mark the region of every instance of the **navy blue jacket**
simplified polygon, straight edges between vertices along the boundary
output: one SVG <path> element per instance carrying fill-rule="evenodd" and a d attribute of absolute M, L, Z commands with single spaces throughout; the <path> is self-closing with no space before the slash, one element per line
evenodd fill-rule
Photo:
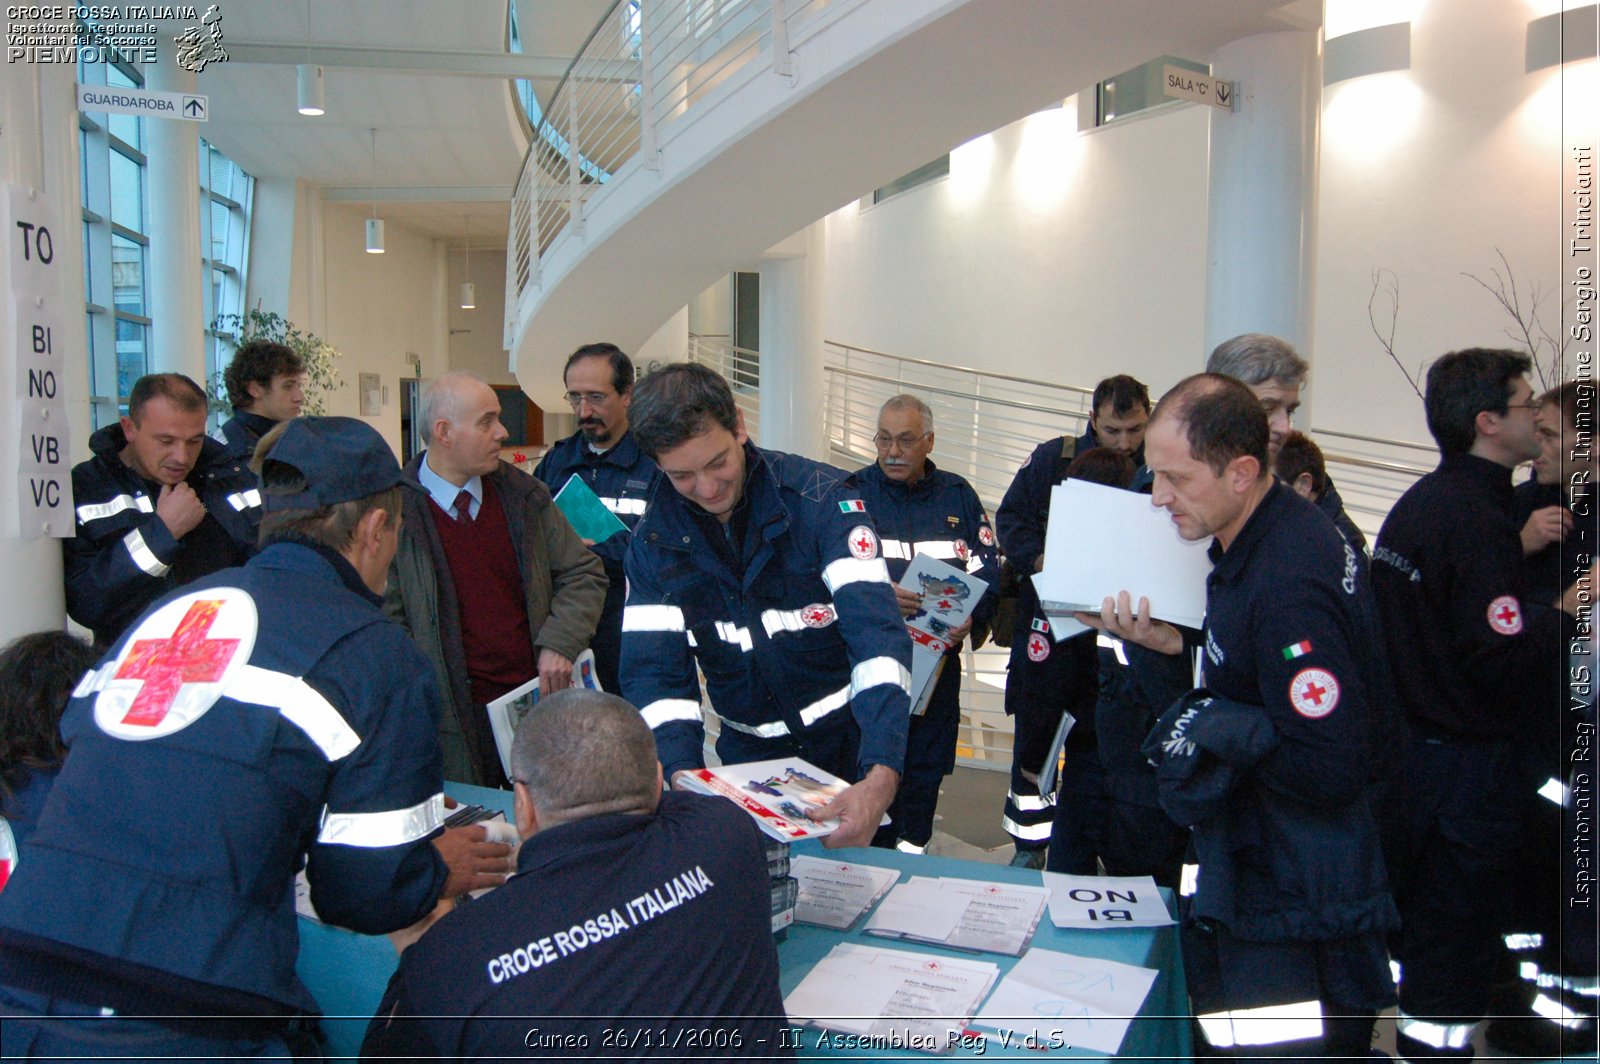
<path fill-rule="evenodd" d="M 854 474 L 881 537 L 881 547 L 891 581 L 899 583 L 916 554 L 921 553 L 946 562 L 986 582 L 987 590 L 972 614 L 975 643 L 980 643 L 995 609 L 999 571 L 998 549 L 988 516 L 974 489 L 964 478 L 938 468 L 929 460 L 923 477 L 911 485 L 890 479 L 875 462 Z M 960 643 L 950 647 L 949 655 L 959 655 Z"/>
<path fill-rule="evenodd" d="M 1555 603 L 1564 592 L 1586 569 L 1593 549 L 1592 545 L 1574 530 L 1558 543 L 1551 543 L 1523 559 L 1524 591 L 1530 601 L 1545 604 Z M 1548 506 L 1560 506 L 1569 513 L 1574 513 L 1562 485 L 1541 485 L 1535 479 L 1516 485 L 1513 491 L 1514 523 L 1519 532 L 1533 513 Z M 1574 529 L 1581 528 L 1581 523 L 1575 520 Z"/>
<path fill-rule="evenodd" d="M 719 798 L 668 791 L 653 814 L 610 814 L 559 824 L 528 838 L 521 847 L 517 874 L 500 888 L 444 917 L 404 953 L 363 1044 L 363 1056 L 501 1060 L 509 1047 L 527 1047 L 540 1056 L 625 1057 L 789 1056 L 777 1030 L 787 1026 L 778 981 L 778 960 L 770 929 L 770 886 L 760 832 L 743 812 Z"/>
<path fill-rule="evenodd" d="M 1511 469 L 1469 454 L 1451 454 L 1401 496 L 1384 523 L 1373 554 L 1372 579 L 1396 691 L 1409 723 L 1426 731 L 1483 738 L 1519 736 L 1556 714 L 1547 697 L 1535 697 L 1536 692 L 1552 693 L 1561 690 L 1560 610 L 1528 598 L 1523 579 L 1523 558 L 1513 504 Z"/>
<path fill-rule="evenodd" d="M 1326 482 L 1324 492 L 1315 502 L 1317 509 L 1329 518 L 1343 537 L 1353 546 L 1358 554 L 1362 556 L 1362 564 L 1365 565 L 1368 548 L 1365 536 L 1345 511 L 1342 499 L 1330 477 Z"/>
<path fill-rule="evenodd" d="M 387 620 L 349 562 L 324 548 L 280 541 L 241 567 L 193 583 L 148 614 L 79 685 L 63 716 L 61 732 L 71 749 L 16 875 L 0 895 L 0 984 L 143 1014 L 268 1015 L 317 1011 L 295 972 L 298 936 L 292 881 L 304 866 L 313 903 L 323 920 L 366 933 L 386 933 L 412 924 L 432 908 L 444 888 L 448 869 L 429 840 L 442 823 L 441 770 L 433 723 L 438 699 L 432 671 L 401 628 Z"/>
<path fill-rule="evenodd" d="M 854 478 L 833 466 L 745 444 L 746 478 L 740 506 L 746 508 L 743 574 L 736 574 L 709 537 L 735 526 L 716 526 L 662 477 L 638 526 L 625 563 L 630 588 L 623 622 L 622 691 L 652 725 L 665 773 L 702 766 L 703 728 L 696 665 L 704 672 L 710 702 L 726 727 L 764 739 L 840 728 L 852 715 L 860 727 L 859 770 L 880 764 L 901 772 L 908 729 L 910 642 L 893 594 L 875 528 Z"/>
<path fill-rule="evenodd" d="M 1192 824 L 1200 868 L 1194 913 L 1226 924 L 1237 936 L 1256 941 L 1322 941 L 1393 928 L 1397 922 L 1366 792 L 1375 705 L 1367 659 L 1378 652 L 1349 545 L 1313 506 L 1276 481 L 1225 552 L 1213 542 L 1204 639 L 1204 698 L 1180 704 L 1191 715 L 1179 734 L 1171 711 L 1150 739 L 1160 742 L 1162 805 L 1179 822 Z M 1215 759 L 1208 770 L 1226 775 L 1211 803 L 1195 800 L 1208 766 L 1198 765 L 1201 782 L 1180 783 L 1173 770 L 1183 758 L 1196 756 L 1193 746 Z"/>
<path fill-rule="evenodd" d="M 67 613 L 76 621 L 94 631 L 96 646 L 109 646 L 146 607 L 181 584 L 180 574 L 191 579 L 204 573 L 187 571 L 182 552 L 199 536 L 216 534 L 207 526 L 218 525 L 227 541 L 216 543 L 219 555 L 229 555 L 217 569 L 242 563 L 254 553 L 260 512 L 259 480 L 242 461 L 228 457 L 222 444 L 207 437 L 188 482 L 206 508 L 209 518 L 181 540 L 175 538 L 154 511 L 159 486 L 145 480 L 119 457 L 127 442 L 119 424 L 97 430 L 89 439 L 93 457 L 72 469 L 76 524 L 74 538 L 63 542 Z"/>
<path fill-rule="evenodd" d="M 279 423 L 271 419 L 245 410 L 239 410 L 219 428 L 219 439 L 223 443 L 227 457 L 248 466 L 259 440 Z"/>
<path fill-rule="evenodd" d="M 593 453 L 581 432 L 559 441 L 541 458 L 533 475 L 547 485 L 552 495 L 557 495 L 575 474 L 594 491 L 601 501 L 628 528 L 589 548 L 603 560 L 609 583 L 602 623 L 619 624 L 624 597 L 623 560 L 632 541 L 632 532 L 644 512 L 652 490 L 660 474 L 657 465 L 638 448 L 630 431 L 622 435 L 613 446 L 602 454 Z"/>

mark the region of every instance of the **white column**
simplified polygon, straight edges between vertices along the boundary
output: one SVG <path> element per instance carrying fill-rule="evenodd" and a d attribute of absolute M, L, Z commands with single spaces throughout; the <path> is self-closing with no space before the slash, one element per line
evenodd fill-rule
<path fill-rule="evenodd" d="M 203 385 L 207 371 L 205 351 L 199 212 L 198 123 L 173 119 L 151 118 L 146 120 L 147 181 L 149 214 L 146 225 L 149 241 L 147 289 L 152 324 L 148 366 L 152 372 L 181 372 Z M 173 92 L 196 92 L 195 75 L 170 61 L 147 65 L 148 88 Z"/>
<path fill-rule="evenodd" d="M 36 188 L 49 198 L 54 218 L 54 250 L 67 283 L 60 294 L 64 302 L 76 301 L 78 311 L 65 313 L 65 335 L 55 337 L 54 347 L 74 353 L 62 361 L 71 452 L 65 459 L 72 463 L 88 457 L 88 369 L 82 300 L 81 217 L 73 68 L 69 65 L 37 65 L 19 62 L 0 65 L 0 183 Z M 15 338 L 0 332 L 0 411 L 5 411 L 5 431 L 0 431 L 0 604 L 0 647 L 27 632 L 62 628 L 65 622 L 61 545 L 55 538 L 22 538 L 18 517 L 19 500 L 25 488 L 19 469 L 21 439 L 14 426 L 18 402 Z M 4 330 L 12 330 L 11 308 L 0 310 Z M 0 298 L 10 301 L 9 288 L 0 287 Z M 22 32 L 29 25 L 15 21 L 12 26 Z M 0 258 L 0 276 L 7 269 Z"/>
<path fill-rule="evenodd" d="M 1236 83 L 1237 111 L 1212 113 L 1210 139 L 1207 292 L 1204 358 L 1217 343 L 1244 332 L 1264 332 L 1284 338 L 1310 358 L 1318 136 L 1321 72 L 1315 32 L 1283 32 L 1251 36 L 1220 47 L 1211 58 L 1213 73 Z"/>
<path fill-rule="evenodd" d="M 782 244 L 782 257 L 768 257 L 759 267 L 760 407 L 759 445 L 823 460 L 827 459 L 823 414 L 822 304 L 824 293 L 825 235 L 821 220 Z"/>

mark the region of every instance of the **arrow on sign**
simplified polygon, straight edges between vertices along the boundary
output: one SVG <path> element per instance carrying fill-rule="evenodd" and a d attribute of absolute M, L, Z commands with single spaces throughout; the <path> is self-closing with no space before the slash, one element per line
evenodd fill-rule
<path fill-rule="evenodd" d="M 184 117 L 195 120 L 204 120 L 206 116 L 206 103 L 202 97 L 186 96 L 183 101 L 182 110 Z"/>
<path fill-rule="evenodd" d="M 1215 87 L 1215 98 L 1218 105 L 1226 107 L 1231 106 L 1231 85 L 1226 82 L 1218 81 Z"/>

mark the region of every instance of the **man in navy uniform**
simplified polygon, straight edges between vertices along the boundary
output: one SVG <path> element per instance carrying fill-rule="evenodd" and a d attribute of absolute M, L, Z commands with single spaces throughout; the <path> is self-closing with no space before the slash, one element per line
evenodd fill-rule
<path fill-rule="evenodd" d="M 716 750 L 724 764 L 797 756 L 854 783 L 815 815 L 843 821 L 823 844 L 835 848 L 869 843 L 897 789 L 906 749 L 910 645 L 871 519 L 854 478 L 840 470 L 799 456 L 759 449 L 750 442 L 727 380 L 706 367 L 685 363 L 663 366 L 635 384 L 632 427 L 639 446 L 657 462 L 665 482 L 657 486 L 625 562 L 630 589 L 623 624 L 623 692 L 651 725 L 668 778 L 702 766 L 704 734 L 697 663 L 722 726 Z"/>
<path fill-rule="evenodd" d="M 93 632 L 97 648 L 108 647 L 145 608 L 165 593 L 202 576 L 242 563 L 254 553 L 261 496 L 244 457 L 230 457 L 221 444 L 206 435 L 207 399 L 200 387 L 182 374 L 168 373 L 140 377 L 129 394 L 129 414 L 90 437 L 91 458 L 72 470 L 76 518 L 75 536 L 63 543 L 67 614 Z"/>
<path fill-rule="evenodd" d="M 568 359 L 564 370 L 565 398 L 577 415 L 579 432 L 555 444 L 540 461 L 533 474 L 557 495 L 575 475 L 599 496 L 602 503 L 627 527 L 599 542 L 583 541 L 602 560 L 609 583 L 602 612 L 591 645 L 601 686 L 612 693 L 620 690 L 617 672 L 625 591 L 623 560 L 632 538 L 632 530 L 643 513 L 658 473 L 655 463 L 641 452 L 630 433 L 628 416 L 635 370 L 630 358 L 612 343 L 592 343 L 579 348 Z"/>
<path fill-rule="evenodd" d="M 1057 642 L 1028 576 L 1042 570 L 1051 490 L 1064 480 L 1076 453 L 1104 446 L 1129 456 L 1139 466 L 1143 461 L 1143 438 L 1151 407 L 1146 386 L 1131 376 L 1119 375 L 1100 381 L 1093 392 L 1088 430 L 1080 437 L 1057 437 L 1040 444 L 1021 465 L 995 514 L 1001 551 L 1021 583 L 1011 644 L 1004 707 L 1015 723 L 1011 780 L 1001 823 L 1016 843 L 1015 863 L 1043 867 L 1056 811 L 1038 792 L 1038 777 L 1063 713 L 1071 712 L 1076 721 L 1067 737 L 1067 757 L 1076 763 L 1060 800 L 1083 807 L 1081 821 L 1092 831 L 1103 789 L 1094 723 L 1098 665 L 1096 640 L 1086 633 Z"/>
<path fill-rule="evenodd" d="M 898 585 L 916 554 L 937 558 L 986 582 L 988 589 L 967 620 L 946 634 L 943 666 L 924 712 L 910 720 L 904 775 L 881 840 L 908 852 L 924 853 L 932 834 L 941 780 L 953 770 L 960 717 L 960 653 L 964 639 L 976 629 L 979 644 L 994 610 L 999 571 L 995 537 L 977 493 L 963 477 L 939 468 L 929 458 L 935 442 L 933 413 L 923 401 L 909 394 L 892 397 L 880 409 L 874 442 L 879 460 L 855 473 L 863 499 L 874 516 L 884 556 L 902 615 L 909 617 L 921 609 L 923 596 Z"/>
<path fill-rule="evenodd" d="M 613 694 L 567 689 L 541 701 L 519 725 L 511 754 L 516 828 L 522 838 L 517 875 L 493 892 L 444 916 L 404 952 L 363 1044 L 363 1056 L 500 1060 L 510 1045 L 546 1052 L 583 1045 L 583 1056 L 791 1057 L 778 978 L 778 960 L 769 925 L 770 885 L 761 832 L 744 812 L 721 798 L 662 790 L 662 770 L 651 733 L 636 709 Z"/>
<path fill-rule="evenodd" d="M 298 417 L 304 404 L 305 367 L 302 358 L 288 345 L 262 339 L 253 339 L 240 346 L 224 373 L 224 382 L 233 416 L 221 426 L 221 437 L 230 456 L 249 462 L 260 439 L 278 423 Z"/>
<path fill-rule="evenodd" d="M 157 604 L 78 685 L 60 726 L 71 751 L 39 818 L 27 857 L 0 895 L 0 1049 L 6 1057 L 285 1055 L 292 1019 L 318 1011 L 296 974 L 297 925 L 292 881 L 304 867 L 321 919 L 371 935 L 406 928 L 445 898 L 501 881 L 509 848 L 485 842 L 482 825 L 441 832 L 444 804 L 433 718 L 438 696 L 429 667 L 402 630 L 382 617 L 380 596 L 399 532 L 399 467 L 377 431 L 353 418 L 291 420 L 262 441 L 263 549 L 248 565 L 199 580 Z"/>
<path fill-rule="evenodd" d="M 1397 923 L 1366 790 L 1373 692 L 1364 659 L 1377 653 L 1350 547 L 1316 509 L 1273 478 L 1267 465 L 1268 423 L 1256 397 L 1235 379 L 1204 373 L 1179 382 L 1159 403 L 1150 422 L 1145 454 L 1154 478 L 1152 502 L 1170 512 L 1178 534 L 1187 541 L 1211 537 L 1202 686 L 1168 709 L 1144 747 L 1157 766 L 1163 809 L 1190 828 L 1199 863 L 1197 889 L 1183 907 L 1183 948 L 1195 1013 L 1211 1047 L 1287 1059 L 1367 1055 L 1375 1012 L 1393 1002 L 1384 937 Z M 1151 603 L 1125 592 L 1105 602 L 1098 622 L 1126 640 L 1172 656 L 1185 649 L 1180 630 L 1151 617 Z"/>
<path fill-rule="evenodd" d="M 1508 350 L 1470 349 L 1443 355 L 1428 370 L 1425 399 L 1428 426 L 1440 446 L 1441 464 L 1404 494 L 1386 518 L 1373 553 L 1372 577 L 1397 694 L 1411 732 L 1403 763 L 1407 862 L 1396 876 L 1402 916 L 1399 1047 L 1404 1056 L 1472 1056 L 1472 1027 L 1485 1014 L 1519 869 L 1520 843 L 1546 777 L 1533 771 L 1537 762 L 1559 751 L 1563 649 L 1559 608 L 1528 597 L 1523 578 L 1523 553 L 1513 509 L 1512 469 L 1540 454 L 1528 356 Z M 1557 604 L 1569 613 L 1578 607 L 1575 584 Z"/>

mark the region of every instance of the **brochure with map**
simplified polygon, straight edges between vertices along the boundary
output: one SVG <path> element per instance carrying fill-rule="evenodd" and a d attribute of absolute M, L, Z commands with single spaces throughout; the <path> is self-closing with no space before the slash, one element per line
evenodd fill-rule
<path fill-rule="evenodd" d="M 808 816 L 809 811 L 826 805 L 849 786 L 847 782 L 799 758 L 781 758 L 734 765 L 697 769 L 680 778 L 680 782 L 686 789 L 729 799 L 742 807 L 768 835 L 786 842 L 825 836 L 839 828 L 838 820 L 812 821 Z"/>

